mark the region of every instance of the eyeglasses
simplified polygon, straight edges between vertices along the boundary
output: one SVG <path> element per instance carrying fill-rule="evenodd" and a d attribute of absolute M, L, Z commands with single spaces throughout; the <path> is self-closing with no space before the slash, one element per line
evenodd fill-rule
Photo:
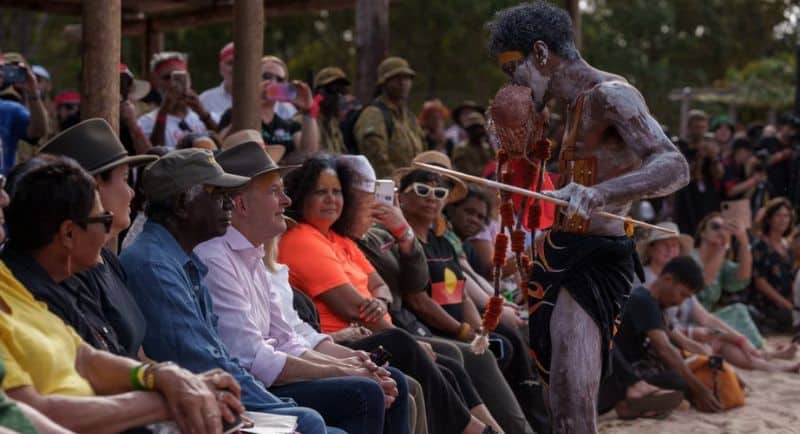
<path fill-rule="evenodd" d="M 282 83 L 286 82 L 286 78 L 281 76 L 275 75 L 271 73 L 267 72 L 263 72 L 265 73 L 262 73 L 262 80 L 265 81 L 274 81 L 278 83 Z"/>
<path fill-rule="evenodd" d="M 414 182 L 405 190 L 406 192 L 412 189 L 420 197 L 425 198 L 430 197 L 432 193 L 435 198 L 441 200 L 445 199 L 449 195 L 450 189 L 443 187 L 432 187 L 426 184 L 418 182 Z"/>
<path fill-rule="evenodd" d="M 87 225 L 95 223 L 102 223 L 104 227 L 105 233 L 109 233 L 113 222 L 113 213 L 109 211 L 107 211 L 95 216 L 90 216 L 80 220 L 76 221 L 79 225 L 85 228 Z"/>

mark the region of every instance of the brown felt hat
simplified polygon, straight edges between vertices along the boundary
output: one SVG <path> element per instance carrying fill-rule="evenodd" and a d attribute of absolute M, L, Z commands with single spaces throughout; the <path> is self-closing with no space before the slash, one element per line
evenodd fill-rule
<path fill-rule="evenodd" d="M 378 85 L 382 85 L 390 78 L 400 75 L 407 75 L 412 77 L 416 76 L 416 72 L 412 69 L 410 67 L 408 63 L 405 59 L 398 57 L 389 57 L 381 62 L 378 68 Z"/>
<path fill-rule="evenodd" d="M 123 164 L 134 166 L 146 164 L 159 159 L 154 155 L 142 155 L 130 156 L 110 126 L 103 118 L 92 118 L 81 122 L 65 130 L 54 137 L 41 148 L 39 152 L 70 157 L 75 160 L 92 175 L 96 175 Z"/>
<path fill-rule="evenodd" d="M 169 198 L 170 196 L 185 192 L 192 187 L 199 184 L 234 190 L 243 187 L 249 182 L 250 178 L 227 173 L 215 159 L 213 153 L 207 149 L 193 148 L 172 151 L 148 166 L 143 173 L 142 186 L 148 200 L 152 201 Z"/>
<path fill-rule="evenodd" d="M 347 84 L 351 84 L 345 73 L 341 68 L 335 67 L 327 67 L 320 70 L 316 75 L 313 82 L 313 87 L 316 89 L 322 86 L 338 81 L 342 81 Z"/>
<path fill-rule="evenodd" d="M 299 167 L 299 165 L 287 166 L 278 166 L 258 142 L 253 141 L 249 141 L 228 148 L 219 153 L 216 158 L 221 167 L 228 173 L 249 178 L 254 178 L 260 175 L 276 171 L 280 171 L 281 175 L 286 171 Z"/>
<path fill-rule="evenodd" d="M 255 142 L 262 146 L 272 160 L 276 162 L 280 161 L 286 153 L 286 147 L 282 145 L 273 145 L 265 144 L 262 136 L 259 131 L 252 129 L 244 129 L 231 134 L 225 137 L 222 146 L 222 150 L 224 150 L 246 142 Z"/>

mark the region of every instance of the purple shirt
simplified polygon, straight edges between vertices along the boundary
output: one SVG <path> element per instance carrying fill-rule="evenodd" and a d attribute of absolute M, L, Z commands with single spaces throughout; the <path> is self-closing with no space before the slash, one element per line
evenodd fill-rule
<path fill-rule="evenodd" d="M 210 270 L 204 280 L 211 294 L 215 312 L 219 318 L 218 327 L 219 335 L 230 353 L 239 360 L 240 365 L 269 387 L 273 384 L 284 367 L 288 355 L 299 357 L 307 351 L 302 338 L 296 334 L 281 313 L 279 296 L 270 283 L 270 276 L 263 262 L 264 252 L 263 246 L 255 247 L 237 230 L 231 225 L 224 236 L 215 238 L 197 246 L 194 252 Z"/>

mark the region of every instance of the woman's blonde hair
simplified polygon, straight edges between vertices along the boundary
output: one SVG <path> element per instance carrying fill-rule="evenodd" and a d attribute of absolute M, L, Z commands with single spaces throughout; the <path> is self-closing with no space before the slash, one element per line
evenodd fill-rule
<path fill-rule="evenodd" d="M 286 64 L 283 60 L 276 56 L 270 55 L 266 55 L 268 56 L 264 56 L 260 59 L 262 64 L 272 62 L 270 63 L 275 63 L 279 65 L 283 68 L 286 78 L 288 78 L 289 73 L 288 68 Z"/>
<path fill-rule="evenodd" d="M 263 261 L 267 269 L 272 273 L 277 272 L 277 262 L 278 242 L 279 238 L 275 237 L 265 243 L 264 244 L 264 253 Z"/>

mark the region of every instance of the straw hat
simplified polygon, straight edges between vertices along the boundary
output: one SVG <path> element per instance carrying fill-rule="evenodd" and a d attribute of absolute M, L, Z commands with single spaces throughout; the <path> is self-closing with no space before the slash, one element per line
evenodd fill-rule
<path fill-rule="evenodd" d="M 441 152 L 432 150 L 419 153 L 412 161 L 412 163 L 423 163 L 440 166 L 452 170 L 452 165 L 448 156 Z M 467 194 L 467 187 L 465 183 L 459 179 L 448 175 L 442 175 L 453 183 L 452 188 L 447 198 L 447 204 L 456 202 L 464 198 Z M 412 167 L 397 168 L 394 172 L 392 177 L 396 185 L 400 186 L 402 178 L 410 173 L 420 168 Z"/>
<path fill-rule="evenodd" d="M 246 142 L 255 142 L 260 144 L 274 162 L 279 162 L 285 154 L 286 150 L 285 146 L 281 145 L 275 145 L 265 144 L 262 136 L 259 131 L 251 129 L 244 129 L 228 135 L 223 141 L 222 150 L 224 150 Z"/>
<path fill-rule="evenodd" d="M 693 246 L 693 239 L 690 235 L 682 234 L 676 235 L 661 231 L 651 230 L 647 232 L 645 237 L 637 242 L 637 252 L 642 263 L 646 263 L 649 259 L 647 256 L 647 251 L 649 246 L 656 241 L 668 239 L 677 239 L 680 243 L 680 254 L 683 256 L 688 255 L 691 253 Z M 662 222 L 657 224 L 659 226 L 670 229 L 679 233 L 679 229 L 676 223 L 670 222 Z"/>

